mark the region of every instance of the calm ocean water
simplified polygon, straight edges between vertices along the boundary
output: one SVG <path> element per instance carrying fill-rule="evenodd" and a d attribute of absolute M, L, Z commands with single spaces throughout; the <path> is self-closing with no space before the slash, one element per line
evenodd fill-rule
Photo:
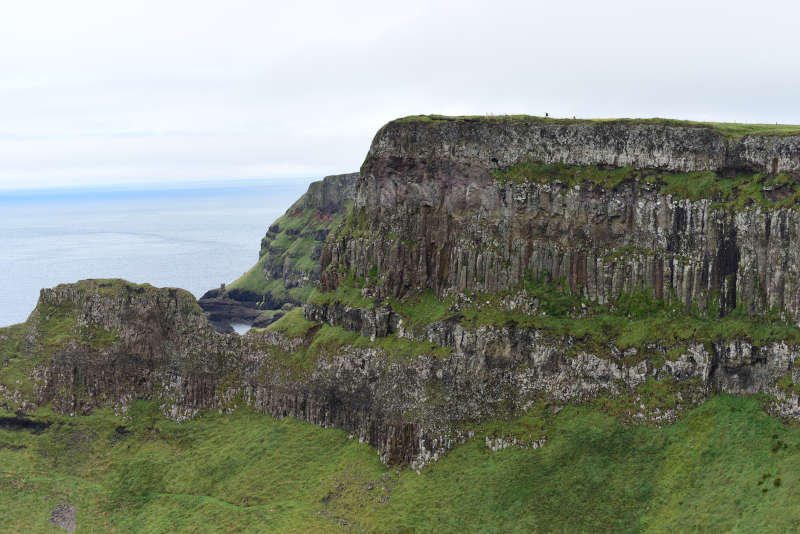
<path fill-rule="evenodd" d="M 24 321 L 36 304 L 40 288 L 83 279 L 117 277 L 158 286 L 183 287 L 198 296 L 223 282 L 230 282 L 252 266 L 257 259 L 260 241 L 270 223 L 284 212 L 307 188 L 312 179 L 287 181 L 249 181 L 195 184 L 171 189 L 87 189 L 11 192 L 0 192 L 0 327 Z"/>

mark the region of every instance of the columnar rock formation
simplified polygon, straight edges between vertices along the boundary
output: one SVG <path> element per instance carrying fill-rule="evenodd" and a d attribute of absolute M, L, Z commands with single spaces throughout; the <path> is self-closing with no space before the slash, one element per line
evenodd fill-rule
<path fill-rule="evenodd" d="M 364 278 L 374 266 L 384 275 L 376 294 L 399 297 L 422 288 L 432 288 L 439 294 L 468 291 L 492 293 L 515 286 L 526 273 L 566 280 L 571 289 L 602 303 L 611 303 L 618 294 L 639 289 L 651 290 L 658 298 L 679 299 L 689 307 L 726 313 L 739 303 L 755 313 L 778 309 L 797 322 L 800 318 L 800 219 L 795 209 L 720 209 L 710 197 L 693 201 L 663 194 L 657 183 L 631 179 L 610 189 L 589 182 L 573 187 L 558 182 L 520 183 L 498 181 L 491 171 L 527 161 L 655 169 L 663 172 L 716 171 L 723 175 L 739 172 L 797 172 L 800 167 L 800 137 L 750 136 L 733 141 L 707 127 L 618 122 L 552 124 L 531 120 L 409 120 L 390 123 L 377 134 L 363 168 L 354 206 L 357 231 L 343 231 L 329 243 L 323 261 L 325 287 L 336 287 L 340 273 L 349 270 Z M 767 191 L 777 196 L 794 190 L 788 186 L 784 192 Z"/>

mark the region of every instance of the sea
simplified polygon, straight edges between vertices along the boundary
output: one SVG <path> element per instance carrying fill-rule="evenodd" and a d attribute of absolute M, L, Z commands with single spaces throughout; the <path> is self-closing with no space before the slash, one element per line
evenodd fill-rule
<path fill-rule="evenodd" d="M 0 327 L 23 322 L 34 308 L 41 288 L 88 278 L 123 278 L 136 283 L 148 283 L 160 287 L 181 287 L 199 297 L 206 291 L 236 279 L 257 261 L 261 238 L 270 224 L 304 193 L 313 178 L 288 180 L 250 180 L 202 182 L 169 186 L 120 186 L 0 191 Z"/>

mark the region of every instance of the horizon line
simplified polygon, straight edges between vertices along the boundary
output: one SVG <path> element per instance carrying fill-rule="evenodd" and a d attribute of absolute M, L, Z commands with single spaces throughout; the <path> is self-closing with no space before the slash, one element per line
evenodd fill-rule
<path fill-rule="evenodd" d="M 55 195 L 67 193 L 159 191 L 172 191 L 211 188 L 223 186 L 239 187 L 269 183 L 293 183 L 321 180 L 325 176 L 317 176 L 293 177 L 282 177 L 224 178 L 187 180 L 183 179 L 179 180 L 132 182 L 93 183 L 46 185 L 23 187 L 5 187 L 0 184 L 0 198 L 35 195 Z"/>

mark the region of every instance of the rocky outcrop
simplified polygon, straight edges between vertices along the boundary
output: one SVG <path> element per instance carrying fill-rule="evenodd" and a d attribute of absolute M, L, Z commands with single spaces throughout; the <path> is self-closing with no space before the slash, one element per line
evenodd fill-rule
<path fill-rule="evenodd" d="M 782 343 L 772 343 L 762 348 L 744 340 L 717 341 L 689 344 L 678 356 L 668 354 L 668 347 L 653 345 L 646 347 L 652 353 L 648 358 L 637 358 L 638 349 L 621 350 L 610 344 L 606 354 L 592 354 L 582 351 L 575 357 L 567 357 L 576 340 L 566 337 L 559 337 L 534 329 L 489 326 L 470 329 L 462 328 L 457 319 L 435 322 L 420 330 L 404 328 L 403 317 L 387 308 L 364 309 L 335 304 L 323 306 L 307 305 L 305 311 L 310 319 L 353 330 L 372 339 L 393 334 L 417 341 L 427 341 L 453 349 L 453 354 L 466 354 L 468 361 L 480 361 L 491 366 L 505 362 L 517 362 L 510 367 L 532 367 L 532 376 L 542 383 L 531 387 L 538 393 L 562 399 L 590 397 L 617 381 L 630 389 L 640 385 L 650 376 L 661 380 L 671 377 L 681 381 L 697 380 L 703 392 L 717 391 L 738 394 L 767 393 L 779 394 L 777 382 L 781 377 L 800 375 L 800 366 L 795 366 L 795 359 L 800 357 L 800 348 Z"/>
<path fill-rule="evenodd" d="M 35 386 L 26 410 L 47 402 L 62 413 L 79 414 L 107 405 L 123 413 L 136 398 L 157 398 L 164 413 L 179 421 L 206 409 L 230 410 L 243 403 L 273 415 L 298 417 L 317 424 L 342 428 L 376 447 L 386 463 L 408 463 L 417 468 L 470 436 L 470 425 L 483 419 L 513 415 L 540 399 L 562 402 L 586 401 L 601 395 L 633 395 L 633 419 L 666 422 L 674 420 L 680 407 L 695 404 L 713 392 L 750 393 L 763 392 L 775 395 L 774 411 L 786 417 L 800 417 L 797 396 L 780 390 L 779 378 L 800 374 L 795 362 L 799 349 L 777 342 L 761 348 L 743 341 L 689 345 L 679 355 L 668 355 L 664 348 L 652 346 L 647 351 L 662 358 L 636 358 L 618 351 L 610 356 L 571 351 L 575 341 L 567 337 L 554 338 L 532 329 L 485 327 L 469 330 L 454 322 L 438 322 L 412 333 L 394 319 L 382 322 L 375 317 L 392 317 L 391 311 L 348 309 L 337 306 L 309 308 L 306 314 L 332 324 L 385 325 L 393 334 L 406 339 L 429 341 L 452 349 L 447 357 L 424 355 L 404 362 L 374 347 L 341 347 L 309 357 L 308 347 L 318 326 L 313 326 L 303 338 L 290 338 L 278 332 L 253 331 L 244 336 L 221 335 L 211 328 L 187 292 L 116 283 L 112 291 L 98 281 L 45 289 L 27 327 L 28 347 L 16 356 L 15 366 L 31 358 L 30 378 Z M 52 318 L 53 309 L 74 318 L 74 326 L 47 359 L 37 362 L 42 335 Z M 675 381 L 675 405 L 648 408 L 636 401 L 638 387 L 654 379 Z M 26 394 L 11 390 L 25 387 L 8 383 L 3 402 Z M 113 341 L 99 345 L 92 341 L 103 331 L 114 332 Z"/>
<path fill-rule="evenodd" d="M 612 303 L 620 293 L 647 289 L 660 298 L 684 302 L 688 308 L 719 311 L 723 315 L 739 305 L 754 314 L 776 309 L 794 321 L 800 321 L 800 217 L 796 209 L 721 209 L 712 198 L 693 201 L 662 193 L 660 184 L 630 179 L 610 189 L 588 182 L 573 187 L 558 181 L 516 183 L 497 180 L 491 171 L 533 158 L 549 162 L 601 165 L 628 165 L 677 171 L 711 169 L 727 172 L 730 167 L 796 171 L 800 161 L 799 137 L 746 137 L 734 142 L 707 128 L 618 123 L 547 124 L 534 121 L 468 121 L 392 122 L 377 133 L 357 189 L 352 223 L 327 242 L 323 257 L 323 287 L 333 290 L 344 272 L 366 279 L 372 269 L 383 275 L 375 284 L 375 295 L 399 297 L 429 287 L 441 295 L 467 291 L 493 293 L 513 288 L 526 275 L 566 280 L 571 290 L 601 303 Z"/>
<path fill-rule="evenodd" d="M 274 301 L 269 294 L 264 295 L 249 291 L 234 289 L 229 292 L 224 287 L 207 292 L 197 301 L 205 313 L 211 325 L 219 332 L 229 334 L 234 332 L 233 324 L 244 324 L 260 328 L 267 326 L 282 316 L 281 312 L 264 316 L 263 309 L 278 309 L 283 303 Z"/>
<path fill-rule="evenodd" d="M 337 214 L 345 211 L 347 203 L 352 201 L 354 197 L 356 182 L 360 173 L 348 173 L 328 176 L 319 181 L 311 183 L 305 194 L 293 205 L 293 209 L 312 209 L 325 214 Z"/>
<path fill-rule="evenodd" d="M 288 289 L 315 282 L 319 277 L 319 266 L 318 261 L 322 245 L 331 229 L 337 226 L 353 197 L 358 173 L 327 176 L 322 180 L 311 184 L 307 192 L 287 210 L 286 214 L 271 225 L 261 243 L 260 255 L 261 259 L 261 271 L 265 281 L 279 280 Z M 298 250 L 292 246 L 304 240 L 314 241 L 308 246 Z M 235 289 L 238 285 L 234 282 L 231 287 Z M 298 261 L 309 258 L 308 262 Z"/>

